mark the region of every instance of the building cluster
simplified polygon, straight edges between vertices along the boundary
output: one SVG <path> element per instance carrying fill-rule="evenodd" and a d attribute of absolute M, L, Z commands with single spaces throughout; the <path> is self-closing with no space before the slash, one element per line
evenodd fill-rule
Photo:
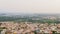
<path fill-rule="evenodd" d="M 43 23 L 45 24 L 41 23 L 0 23 L 0 33 L 3 34 L 38 34 L 49 33 L 49 34 L 56 33 L 60 33 L 60 24 L 53 24 Z"/>

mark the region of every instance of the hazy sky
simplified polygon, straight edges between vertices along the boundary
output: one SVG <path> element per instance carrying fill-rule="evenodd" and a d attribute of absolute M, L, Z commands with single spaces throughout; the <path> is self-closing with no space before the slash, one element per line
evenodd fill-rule
<path fill-rule="evenodd" d="M 60 13 L 60 0 L 0 0 L 0 12 L 6 12 L 19 13 Z"/>

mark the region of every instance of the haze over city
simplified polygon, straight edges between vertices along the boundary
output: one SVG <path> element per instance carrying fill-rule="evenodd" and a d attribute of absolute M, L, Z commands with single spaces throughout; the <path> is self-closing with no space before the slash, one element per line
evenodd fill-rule
<path fill-rule="evenodd" d="M 58 13 L 56 14 L 60 13 L 60 0 L 0 0 L 0 13 L 45 13 L 50 14 L 48 13 L 53 14 L 54 14 Z"/>
<path fill-rule="evenodd" d="M 0 34 L 60 34 L 60 0 L 0 0 Z"/>

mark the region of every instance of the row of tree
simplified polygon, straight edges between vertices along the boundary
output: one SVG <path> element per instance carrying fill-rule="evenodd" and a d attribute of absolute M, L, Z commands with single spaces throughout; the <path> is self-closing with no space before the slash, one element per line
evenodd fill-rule
<path fill-rule="evenodd" d="M 21 22 L 31 22 L 36 23 L 34 22 L 41 23 L 60 23 L 60 22 L 57 18 L 56 20 L 46 19 L 34 20 L 33 20 L 30 18 L 18 18 L 12 17 L 0 16 L 0 21 L 10 21 Z"/>

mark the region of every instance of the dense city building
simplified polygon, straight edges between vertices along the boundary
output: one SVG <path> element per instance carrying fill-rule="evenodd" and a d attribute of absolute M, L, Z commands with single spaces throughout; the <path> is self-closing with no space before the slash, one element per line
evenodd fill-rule
<path fill-rule="evenodd" d="M 0 30 L 1 34 L 38 34 L 49 33 L 49 34 L 56 33 L 60 33 L 60 24 L 55 24 L 57 23 L 52 24 L 44 23 L 30 23 L 24 22 L 26 23 L 20 23 L 8 22 L 5 23 L 6 22 L 0 23 L 0 28 L 1 32 Z"/>

